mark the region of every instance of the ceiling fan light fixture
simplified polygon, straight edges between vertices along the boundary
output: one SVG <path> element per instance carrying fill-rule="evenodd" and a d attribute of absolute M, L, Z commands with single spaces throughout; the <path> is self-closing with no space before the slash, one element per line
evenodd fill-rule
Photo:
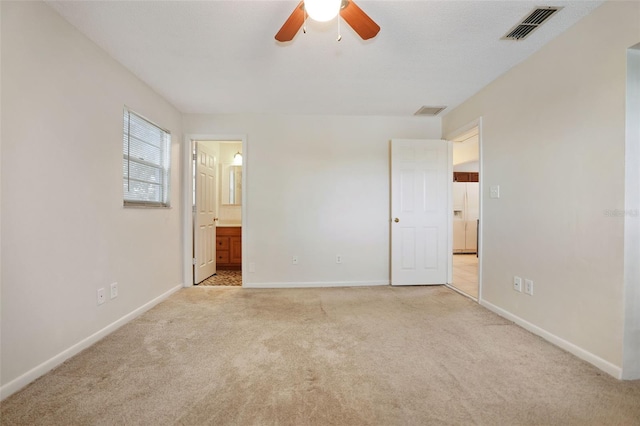
<path fill-rule="evenodd" d="M 342 0 L 304 0 L 304 5 L 307 15 L 312 19 L 316 21 L 323 22 L 330 21 L 338 15 L 340 11 Z"/>
<path fill-rule="evenodd" d="M 352 0 L 300 0 L 298 4 L 275 36 L 275 39 L 279 42 L 291 42 L 301 28 L 305 32 L 305 24 L 307 15 L 314 20 L 323 21 L 331 20 L 339 14 L 338 25 L 342 19 L 364 40 L 368 40 L 376 36 L 380 30 L 380 26 L 374 21 Z M 331 12 L 320 16 L 316 15 L 314 10 L 318 7 L 328 7 Z"/>

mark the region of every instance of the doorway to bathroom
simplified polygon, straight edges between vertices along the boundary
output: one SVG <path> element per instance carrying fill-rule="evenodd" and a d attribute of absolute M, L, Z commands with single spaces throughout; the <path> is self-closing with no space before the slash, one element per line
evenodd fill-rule
<path fill-rule="evenodd" d="M 242 286 L 242 211 L 243 189 L 243 141 L 193 140 L 193 159 L 193 194 L 192 198 L 193 208 L 193 283 L 202 286 Z"/>

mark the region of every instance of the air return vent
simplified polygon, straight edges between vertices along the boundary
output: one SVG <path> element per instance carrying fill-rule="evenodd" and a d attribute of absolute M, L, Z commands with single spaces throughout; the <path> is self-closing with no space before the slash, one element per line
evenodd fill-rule
<path fill-rule="evenodd" d="M 447 108 L 446 106 L 422 106 L 419 110 L 414 113 L 414 115 L 419 116 L 435 116 Z"/>
<path fill-rule="evenodd" d="M 518 24 L 511 29 L 506 35 L 501 38 L 504 40 L 522 40 L 526 38 L 536 29 L 562 8 L 563 7 L 540 7 L 535 9 L 525 18 Z"/>

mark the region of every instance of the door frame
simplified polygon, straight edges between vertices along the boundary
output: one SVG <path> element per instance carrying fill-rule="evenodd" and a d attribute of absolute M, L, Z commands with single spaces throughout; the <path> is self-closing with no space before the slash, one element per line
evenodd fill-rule
<path fill-rule="evenodd" d="M 445 135 L 445 139 L 451 141 L 459 137 L 477 127 L 478 131 L 479 169 L 479 218 L 477 247 L 478 253 L 478 299 L 468 296 L 479 303 L 483 301 L 482 283 L 483 261 L 483 241 L 484 217 L 483 204 L 484 184 L 483 145 L 483 135 L 482 116 Z M 449 286 L 450 288 L 453 280 L 453 253 L 451 249 L 450 253 L 449 272 Z M 453 240 L 453 228 L 451 225 L 450 230 L 451 234 L 449 239 Z M 453 213 L 451 205 L 450 213 Z"/>
<path fill-rule="evenodd" d="M 637 261 L 640 250 L 640 224 L 638 220 L 640 204 L 640 184 L 638 178 L 640 174 L 640 121 L 638 113 L 640 109 L 640 85 L 637 80 L 640 75 L 640 42 L 627 50 L 626 122 L 625 147 L 625 190 L 624 219 L 624 313 L 623 356 L 621 376 L 623 380 L 640 379 L 640 339 L 637 332 L 640 322 L 640 313 L 636 308 L 637 302 L 640 298 L 640 266 Z"/>
<path fill-rule="evenodd" d="M 183 181 L 182 185 L 183 193 L 183 287 L 192 287 L 194 279 L 193 260 L 193 228 L 194 224 L 193 215 L 193 193 L 194 189 L 193 180 L 194 169 L 193 164 L 193 149 L 195 141 L 209 141 L 226 142 L 233 141 L 242 143 L 242 181 L 243 185 L 241 213 L 242 239 L 242 248 L 246 247 L 246 241 L 248 232 L 247 199 L 248 156 L 249 152 L 246 135 L 231 134 L 185 134 L 182 149 Z M 246 250 L 242 249 L 242 274 L 244 282 L 246 259 Z"/>

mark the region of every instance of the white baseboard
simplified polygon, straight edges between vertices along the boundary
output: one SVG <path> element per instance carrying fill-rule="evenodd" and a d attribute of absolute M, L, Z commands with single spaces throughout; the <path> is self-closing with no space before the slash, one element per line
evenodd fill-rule
<path fill-rule="evenodd" d="M 166 292 L 143 305 L 100 330 L 32 369 L 8 383 L 0 387 L 0 400 L 3 400 L 53 369 L 72 357 L 95 343 L 120 327 L 158 304 L 183 287 L 182 284 L 172 288 Z"/>
<path fill-rule="evenodd" d="M 306 288 L 329 287 L 348 287 L 371 286 L 382 286 L 389 285 L 389 281 L 341 281 L 339 282 L 281 282 L 259 283 L 243 283 L 243 287 L 248 288 Z"/>
<path fill-rule="evenodd" d="M 513 322 L 527 330 L 541 337 L 551 343 L 563 349 L 581 359 L 595 366 L 618 380 L 622 380 L 622 371 L 621 367 L 615 365 L 580 347 L 557 336 L 487 301 L 483 300 L 479 303 L 495 313 Z"/>

